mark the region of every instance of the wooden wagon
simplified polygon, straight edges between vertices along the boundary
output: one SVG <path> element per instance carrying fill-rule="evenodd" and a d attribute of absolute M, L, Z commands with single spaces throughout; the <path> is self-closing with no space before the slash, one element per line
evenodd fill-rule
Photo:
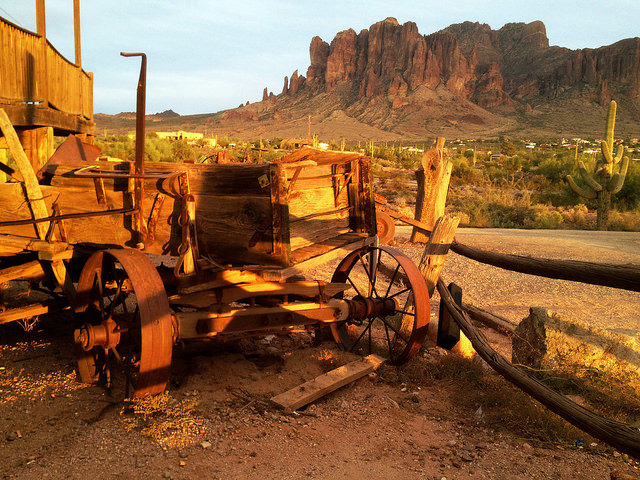
<path fill-rule="evenodd" d="M 249 335 L 326 330 L 345 349 L 359 348 L 386 353 L 395 364 L 405 362 L 418 351 L 424 340 L 430 313 L 427 287 L 416 266 L 400 252 L 376 244 L 376 216 L 370 158 L 356 153 L 301 149 L 273 163 L 247 165 L 143 163 L 143 142 L 137 141 L 136 162 L 101 160 L 72 136 L 37 173 L 32 170 L 10 125 L 0 109 L 0 126 L 19 168 L 0 187 L 0 284 L 15 280 L 27 281 L 50 294 L 49 301 L 13 308 L 8 301 L 3 303 L 0 324 L 73 308 L 79 380 L 110 384 L 114 365 L 137 397 L 162 392 L 168 379 L 173 346 L 181 342 L 234 339 Z M 329 283 L 300 276 L 303 267 L 345 254 Z M 137 136 L 144 139 L 143 109 L 139 108 Z"/>

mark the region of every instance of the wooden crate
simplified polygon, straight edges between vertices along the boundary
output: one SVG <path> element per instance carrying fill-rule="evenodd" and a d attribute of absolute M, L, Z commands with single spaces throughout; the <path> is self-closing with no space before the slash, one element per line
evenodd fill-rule
<path fill-rule="evenodd" d="M 153 163 L 146 164 L 146 172 L 186 172 L 196 203 L 196 222 L 199 252 L 223 264 L 236 265 L 290 266 L 375 234 L 375 213 L 370 163 L 370 158 L 350 152 L 330 152 L 307 148 L 292 153 L 276 163 L 262 164 L 195 164 Z M 103 179 L 106 203 L 99 203 L 94 180 L 75 176 L 74 171 L 88 165 L 82 162 L 68 162 L 61 164 L 46 164 L 40 173 L 46 198 L 58 197 L 62 214 L 121 208 L 131 205 L 131 185 L 123 179 Z M 112 215 L 65 221 L 71 243 L 133 246 L 135 236 L 128 216 Z M 168 195 L 159 214 L 155 242 L 144 249 L 149 253 L 176 255 L 181 241 L 181 229 L 178 224 L 181 207 L 181 199 Z M 156 197 L 162 190 L 160 180 L 145 180 L 144 213 L 148 216 Z M 90 163 L 104 170 L 129 170 L 130 162 L 97 161 Z"/>

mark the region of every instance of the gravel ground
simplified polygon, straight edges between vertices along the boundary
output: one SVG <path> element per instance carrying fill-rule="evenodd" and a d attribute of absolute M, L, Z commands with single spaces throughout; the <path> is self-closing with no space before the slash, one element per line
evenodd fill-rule
<path fill-rule="evenodd" d="M 459 284 L 463 290 L 463 301 L 470 303 L 516 322 L 527 316 L 530 307 L 544 307 L 570 318 L 580 319 L 598 327 L 640 337 L 640 295 L 636 292 L 534 276 L 509 271 L 476 262 L 451 252 L 448 257 L 442 275 L 443 280 Z M 563 259 L 620 264 L 630 263 L 640 265 L 640 232 L 609 232 L 545 230 L 487 229 L 459 228 L 456 237 L 459 242 L 473 246 L 499 252 L 555 259 Z M 411 227 L 397 227 L 398 247 L 418 262 L 423 248 L 406 242 L 411 232 Z"/>

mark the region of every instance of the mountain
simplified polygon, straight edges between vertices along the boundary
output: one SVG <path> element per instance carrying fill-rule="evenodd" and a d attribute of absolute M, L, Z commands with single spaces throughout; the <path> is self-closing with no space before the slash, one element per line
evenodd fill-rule
<path fill-rule="evenodd" d="M 633 38 L 595 49 L 572 50 L 550 45 L 543 22 L 510 23 L 495 31 L 485 24 L 465 22 L 428 35 L 421 34 L 414 22 L 399 24 L 395 18 L 388 18 L 357 33 L 351 29 L 339 32 L 329 44 L 316 35 L 310 43 L 310 63 L 305 76 L 296 71 L 284 78 L 282 92 L 276 96 L 264 88 L 262 101 L 210 115 L 179 117 L 221 135 L 229 134 L 243 137 L 270 136 L 307 136 L 307 117 L 311 115 L 312 129 L 324 138 L 375 139 L 421 138 L 439 135 L 450 137 L 493 136 L 499 134 L 600 136 L 606 114 L 606 106 L 612 98 L 619 102 L 617 134 L 638 134 L 640 119 L 640 38 Z"/>

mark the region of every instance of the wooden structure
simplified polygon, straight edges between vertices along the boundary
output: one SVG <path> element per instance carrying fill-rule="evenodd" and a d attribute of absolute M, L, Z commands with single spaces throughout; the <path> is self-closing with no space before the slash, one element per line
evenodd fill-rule
<path fill-rule="evenodd" d="M 75 52 L 75 63 L 62 56 L 46 38 L 44 0 L 36 0 L 37 33 L 27 30 L 0 17 L 0 107 L 4 109 L 17 132 L 30 162 L 39 169 L 53 152 L 53 135 L 79 134 L 93 135 L 95 131 L 93 111 L 93 74 L 82 70 L 81 63 L 79 10 L 79 0 L 74 0 Z M 0 148 L 6 148 L 0 137 Z"/>
<path fill-rule="evenodd" d="M 75 332 L 80 380 L 111 385 L 117 370 L 136 397 L 163 392 L 168 379 L 173 345 L 178 342 L 236 339 L 248 335 L 328 330 L 339 345 L 348 350 L 362 347 L 385 351 L 392 363 L 404 363 L 417 353 L 424 340 L 430 311 L 427 286 L 416 266 L 405 255 L 388 248 L 374 246 L 376 228 L 370 159 L 359 154 L 302 149 L 273 164 L 142 164 L 143 151 L 136 151 L 136 162 L 94 160 L 87 162 L 55 154 L 36 174 L 31 167 L 5 112 L 0 109 L 0 126 L 19 168 L 9 172 L 11 182 L 0 185 L 0 283 L 16 280 L 28 281 L 51 293 L 51 301 L 25 306 L 2 305 L 0 324 L 24 320 L 74 305 L 78 327 Z M 351 252 L 340 262 L 330 283 L 301 279 L 295 269 L 303 263 L 318 262 L 347 249 Z M 382 263 L 394 273 L 385 279 L 379 275 Z"/>
<path fill-rule="evenodd" d="M 182 241 L 182 233 L 179 221 L 182 197 L 188 191 L 198 213 L 195 219 L 195 232 L 199 254 L 225 265 L 254 264 L 288 267 L 329 251 L 349 245 L 363 245 L 365 240 L 375 235 L 375 215 L 369 158 L 358 154 L 329 152 L 308 148 L 293 153 L 276 163 L 256 165 L 234 164 L 194 164 L 156 163 L 148 165 L 144 182 L 145 195 L 142 207 L 148 232 L 143 251 L 154 254 L 177 255 Z M 79 214 L 89 212 L 130 209 L 134 207 L 133 190 L 126 177 L 133 168 L 132 162 L 94 161 L 89 165 L 79 160 L 62 163 L 49 162 L 38 172 L 44 197 L 51 203 L 59 196 L 58 204 L 63 214 Z M 69 237 L 76 243 L 118 246 L 123 245 L 134 246 L 140 242 L 134 225 L 120 217 L 112 217 L 106 214 L 98 220 L 94 218 L 75 218 L 65 221 Z M 0 220 L 20 218 L 8 213 L 0 213 Z M 24 219 L 30 213 L 25 205 L 21 211 Z M 20 228 L 24 231 L 34 228 L 26 224 Z"/>

